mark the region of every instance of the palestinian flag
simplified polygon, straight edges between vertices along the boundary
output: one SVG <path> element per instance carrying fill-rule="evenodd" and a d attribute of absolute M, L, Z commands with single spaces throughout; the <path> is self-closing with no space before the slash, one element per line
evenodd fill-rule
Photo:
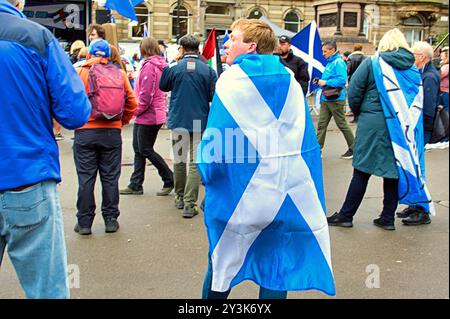
<path fill-rule="evenodd" d="M 216 30 L 214 27 L 210 32 L 204 46 L 202 55 L 203 55 L 212 69 L 214 69 L 219 76 L 222 72 L 223 70 L 222 68 L 222 64 L 220 60 L 220 56 L 218 43 L 216 34 Z"/>

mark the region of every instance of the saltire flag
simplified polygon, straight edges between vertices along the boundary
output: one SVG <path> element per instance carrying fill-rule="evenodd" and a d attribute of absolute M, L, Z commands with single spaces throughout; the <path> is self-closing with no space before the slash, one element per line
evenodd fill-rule
<path fill-rule="evenodd" d="M 248 54 L 239 56 L 231 67 L 218 79 L 207 125 L 197 152 L 196 162 L 205 187 L 205 221 L 210 248 L 209 253 L 212 266 L 212 291 L 226 291 L 244 280 L 250 280 L 267 289 L 287 291 L 316 289 L 335 296 L 335 289 L 331 261 L 329 233 L 325 212 L 321 155 L 312 120 L 301 87 L 294 77 L 279 61 L 279 57 L 271 55 Z"/>
<path fill-rule="evenodd" d="M 216 34 L 216 30 L 214 27 L 210 32 L 203 48 L 203 54 L 202 52 L 203 57 L 207 60 L 211 68 L 215 70 L 218 76 L 223 72 L 222 65 L 222 64 L 220 60 L 220 55 L 218 43 Z"/>
<path fill-rule="evenodd" d="M 224 38 L 223 36 L 222 43 L 220 49 L 220 56 L 225 55 L 225 44 L 229 39 L 229 34 L 227 29 L 225 32 Z"/>
<path fill-rule="evenodd" d="M 116 11 L 121 15 L 130 19 L 134 21 L 138 21 L 135 11 L 134 6 L 144 1 L 142 0 L 106 0 L 105 7 L 105 8 Z"/>
<path fill-rule="evenodd" d="M 145 22 L 144 27 L 143 34 L 143 38 L 147 38 L 148 36 L 147 22 L 146 24 Z"/>
<path fill-rule="evenodd" d="M 382 105 L 396 161 L 399 180 L 398 192 L 399 198 L 399 203 L 414 207 L 421 206 L 425 211 L 435 215 L 435 207 L 425 182 L 423 115 L 423 87 L 420 73 L 418 69 L 414 67 L 406 70 L 400 70 L 393 68 L 380 57 L 374 56 L 372 60 L 375 81 Z"/>
<path fill-rule="evenodd" d="M 322 44 L 316 23 L 317 22 L 313 21 L 295 35 L 291 40 L 292 48 L 294 54 L 302 58 L 308 65 L 308 70 L 310 77 L 310 81 L 308 93 L 309 94 L 320 87 L 313 83 L 314 78 L 321 78 L 323 72 L 327 63 L 325 58 L 322 53 Z"/>

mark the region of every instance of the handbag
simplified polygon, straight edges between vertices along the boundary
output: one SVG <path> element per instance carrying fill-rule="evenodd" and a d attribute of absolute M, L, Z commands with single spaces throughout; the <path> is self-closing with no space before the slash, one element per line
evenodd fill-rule
<path fill-rule="evenodd" d="M 448 139 L 449 135 L 449 115 L 447 111 L 445 111 L 442 105 L 439 105 L 436 110 L 435 118 L 434 118 L 432 135 L 430 141 L 430 143 L 434 143 L 438 142 L 442 139 L 447 137 Z"/>
<path fill-rule="evenodd" d="M 331 100 L 339 98 L 340 95 L 343 88 L 339 87 L 334 87 L 324 86 L 322 90 L 322 93 L 326 98 L 327 99 Z"/>

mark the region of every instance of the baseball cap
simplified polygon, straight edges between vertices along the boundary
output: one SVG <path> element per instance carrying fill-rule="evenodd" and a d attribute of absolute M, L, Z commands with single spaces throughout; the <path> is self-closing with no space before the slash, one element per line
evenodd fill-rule
<path fill-rule="evenodd" d="M 164 46 L 165 48 L 169 47 L 164 43 L 164 40 L 158 40 L 158 44 Z"/>
<path fill-rule="evenodd" d="M 284 43 L 288 43 L 291 44 L 291 38 L 289 36 L 283 35 L 279 37 L 279 41 Z"/>
<path fill-rule="evenodd" d="M 110 56 L 111 52 L 110 47 L 108 41 L 107 41 L 103 39 L 95 39 L 89 46 L 89 54 L 92 56 L 100 57 L 104 57 L 106 58 Z"/>

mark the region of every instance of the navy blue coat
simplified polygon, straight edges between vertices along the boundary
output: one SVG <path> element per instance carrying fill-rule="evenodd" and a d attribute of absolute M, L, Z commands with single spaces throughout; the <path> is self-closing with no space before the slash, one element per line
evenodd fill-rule
<path fill-rule="evenodd" d="M 424 131 L 433 131 L 433 125 L 436 109 L 439 103 L 440 79 L 440 74 L 431 62 L 429 62 L 422 68 L 422 77 L 424 93 L 423 114 Z"/>
<path fill-rule="evenodd" d="M 193 120 L 201 121 L 201 131 L 205 131 L 209 110 L 209 102 L 211 102 L 215 92 L 215 85 L 217 80 L 217 76 L 214 70 L 210 68 L 208 64 L 202 62 L 197 54 L 190 54 L 185 56 L 178 62 L 173 63 L 164 69 L 159 84 L 159 88 L 166 92 L 171 91 L 169 114 L 167 124 L 168 128 L 173 130 L 184 129 L 193 132 Z"/>

